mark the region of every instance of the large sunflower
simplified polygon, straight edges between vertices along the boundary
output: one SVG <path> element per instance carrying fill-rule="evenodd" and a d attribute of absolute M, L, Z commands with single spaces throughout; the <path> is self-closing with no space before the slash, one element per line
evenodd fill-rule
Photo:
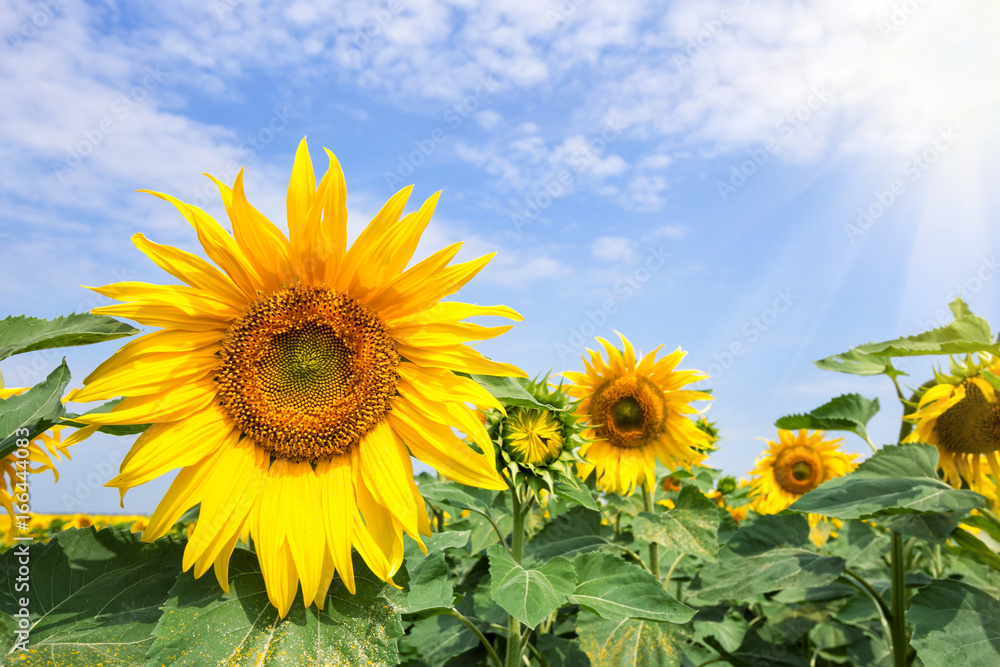
<path fill-rule="evenodd" d="M 978 363 L 969 359 L 965 365 L 956 363 L 955 368 L 961 373 L 957 376 L 938 375 L 938 383 L 928 389 L 919 400 L 918 409 L 905 418 L 915 422 L 915 428 L 905 440 L 909 442 L 922 442 L 937 446 L 939 453 L 939 464 L 948 483 L 957 488 L 962 488 L 964 483 L 974 490 L 994 499 L 1000 490 L 1000 397 L 989 381 L 982 376 L 983 369 L 1000 376 L 1000 359 L 982 352 Z M 993 476 L 992 482 L 987 475 L 987 471 Z"/>
<path fill-rule="evenodd" d="M 676 367 L 686 354 L 679 348 L 657 362 L 655 358 L 662 346 L 658 347 L 637 362 L 634 350 L 628 340 L 619 333 L 625 352 L 619 351 L 604 339 L 597 339 L 607 352 L 607 363 L 599 352 L 589 350 L 590 360 L 583 358 L 586 373 L 564 372 L 564 376 L 575 384 L 567 391 L 572 397 L 582 399 L 576 413 L 588 426 L 583 436 L 589 441 L 580 449 L 580 455 L 589 462 L 578 466 L 578 472 L 584 479 L 596 470 L 598 485 L 611 492 L 629 494 L 644 481 L 650 489 L 655 482 L 655 460 L 659 459 L 667 468 L 689 467 L 705 458 L 704 450 L 712 439 L 685 415 L 699 413 L 689 405 L 694 401 L 712 399 L 708 393 L 681 389 L 686 385 L 708 377 L 697 371 L 676 371 Z"/>
<path fill-rule="evenodd" d="M 56 481 L 60 478 L 55 462 L 63 457 L 70 458 L 68 447 L 74 443 L 62 441 L 64 427 L 57 425 L 31 440 L 27 447 L 28 455 L 26 459 L 18 458 L 14 452 L 0 460 L 0 506 L 6 510 L 9 516 L 9 529 L 4 533 L 5 541 L 12 544 L 15 531 L 15 498 L 31 483 L 27 475 L 51 471 Z M 29 391 L 28 387 L 21 388 L 0 388 L 0 399 L 5 399 Z M 23 488 L 17 490 L 19 483 Z"/>
<path fill-rule="evenodd" d="M 768 441 L 768 449 L 759 457 L 751 474 L 751 495 L 753 499 L 753 509 L 762 514 L 772 514 L 784 510 L 804 494 L 830 479 L 844 475 L 855 468 L 857 455 L 840 451 L 841 438 L 826 440 L 824 431 L 816 431 L 810 435 L 807 429 L 800 429 L 797 434 L 787 430 L 778 430 L 778 441 Z"/>
<path fill-rule="evenodd" d="M 511 308 L 441 301 L 475 276 L 493 256 L 449 266 L 462 244 L 452 244 L 406 270 L 438 199 L 435 193 L 418 211 L 401 218 L 411 187 L 394 195 L 348 249 L 345 181 L 336 158 L 328 151 L 330 166 L 317 187 L 305 139 L 297 150 L 287 195 L 288 237 L 246 201 L 241 170 L 232 189 L 216 180 L 233 229 L 232 236 L 204 211 L 164 194 L 150 193 L 173 204 L 194 228 L 206 254 L 219 268 L 188 252 L 151 242 L 138 233 L 132 240 L 152 261 L 187 285 L 119 283 L 94 290 L 125 303 L 98 308 L 95 313 L 125 317 L 160 329 L 129 343 L 92 373 L 74 401 L 90 401 L 126 396 L 113 411 L 79 418 L 92 424 L 153 424 L 135 443 L 110 485 L 124 492 L 176 468 L 182 468 L 143 532 L 146 542 L 162 537 L 187 509 L 200 502 L 199 520 L 184 553 L 183 566 L 201 576 L 212 565 L 221 586 L 228 590 L 228 561 L 237 541 L 253 538 L 271 602 L 286 616 L 301 582 L 304 603 L 322 605 L 335 570 L 353 592 L 352 544 L 376 574 L 389 582 L 403 560 L 403 532 L 418 542 L 431 531 L 422 499 L 412 479 L 411 454 L 454 480 L 484 488 L 507 488 L 496 470 L 493 445 L 471 405 L 503 409 L 490 394 L 462 373 L 525 376 L 517 367 L 490 361 L 463 343 L 502 335 L 510 326 L 488 328 L 462 321 L 475 315 L 521 319 Z M 479 451 L 457 438 L 451 427 L 464 431 Z"/>

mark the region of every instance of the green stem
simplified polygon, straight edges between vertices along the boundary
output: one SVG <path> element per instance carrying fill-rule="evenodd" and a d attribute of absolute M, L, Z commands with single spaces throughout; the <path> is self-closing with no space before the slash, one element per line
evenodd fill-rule
<path fill-rule="evenodd" d="M 454 617 L 464 624 L 477 636 L 489 655 L 492 662 L 495 667 L 503 667 L 503 664 L 493 647 L 482 633 L 472 622 L 459 612 L 453 609 L 449 609 L 445 614 Z"/>
<path fill-rule="evenodd" d="M 649 546 L 649 552 L 650 564 L 649 571 L 659 580 L 660 578 L 660 569 L 658 547 L 658 543 L 651 542 Z M 644 481 L 642 492 L 645 512 L 653 512 L 653 506 L 654 492 Z"/>
<path fill-rule="evenodd" d="M 470 511 L 475 512 L 487 519 L 487 520 L 493 528 L 499 539 L 501 544 L 506 548 L 506 538 L 504 534 L 489 514 L 480 510 L 470 508 Z M 507 552 L 511 552 L 509 548 Z"/>
<path fill-rule="evenodd" d="M 667 572 L 666 577 L 664 583 L 664 588 L 669 590 L 669 585 L 673 574 L 680 561 L 684 558 L 685 554 L 681 553 L 683 554 L 678 555 Z"/>
<path fill-rule="evenodd" d="M 907 657 L 909 646 L 906 625 L 906 609 L 908 605 L 908 596 L 905 584 L 905 576 L 906 572 L 904 558 L 903 538 L 899 532 L 891 531 L 892 543 L 891 547 L 892 587 L 892 643 L 894 667 L 907 667 Z"/>
<path fill-rule="evenodd" d="M 1000 529 L 1000 518 L 992 511 L 986 508 L 981 508 L 976 510 L 983 515 L 995 525 Z"/>
<path fill-rule="evenodd" d="M 514 561 L 520 565 L 522 559 L 524 531 L 524 517 L 517 489 L 512 489 L 513 515 L 514 522 L 512 534 L 510 554 Z M 513 615 L 509 615 L 508 622 L 506 658 L 506 667 L 519 667 L 521 660 L 521 623 Z"/>
<path fill-rule="evenodd" d="M 534 646 L 530 642 L 526 642 L 526 645 L 529 650 L 534 656 L 542 667 L 550 667 L 549 664 L 543 654 Z"/>
<path fill-rule="evenodd" d="M 885 641 L 891 652 L 892 648 L 892 629 L 891 620 L 893 616 L 885 602 L 875 589 L 862 577 L 850 569 L 845 567 L 845 573 L 854 578 L 856 582 L 845 577 L 844 581 L 856 588 L 871 599 L 877 610 L 883 629 Z"/>

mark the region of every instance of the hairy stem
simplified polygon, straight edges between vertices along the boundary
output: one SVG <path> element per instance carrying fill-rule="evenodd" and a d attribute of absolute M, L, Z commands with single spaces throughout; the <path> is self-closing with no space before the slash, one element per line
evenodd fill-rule
<path fill-rule="evenodd" d="M 659 581 L 660 577 L 660 570 L 658 544 L 652 541 L 649 546 L 650 571 Z M 644 504 L 644 512 L 653 512 L 654 490 L 644 481 L 642 492 Z"/>

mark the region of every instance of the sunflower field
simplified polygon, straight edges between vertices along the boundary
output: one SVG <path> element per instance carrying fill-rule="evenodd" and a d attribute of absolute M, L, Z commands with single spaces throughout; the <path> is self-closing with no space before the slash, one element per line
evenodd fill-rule
<path fill-rule="evenodd" d="M 122 339 L 125 345 L 76 385 L 64 360 L 34 387 L 0 388 L 3 531 L 0 597 L 4 665 L 367 665 L 525 667 L 1000 665 L 1000 458 L 1000 340 L 960 297 L 951 303 L 952 323 L 914 336 L 852 347 L 816 362 L 823 369 L 855 376 L 858 392 L 837 396 L 807 413 L 780 415 L 747 479 L 724 475 L 710 463 L 727 439 L 704 414 L 714 396 L 691 387 L 708 376 L 684 365 L 688 341 L 671 341 L 642 355 L 626 339 L 596 339 L 577 370 L 524 369 L 483 356 L 469 344 L 503 335 L 521 315 L 505 305 L 476 306 L 451 299 L 492 257 L 454 264 L 458 243 L 411 262 L 439 195 L 404 216 L 410 187 L 393 196 L 352 244 L 347 243 L 346 181 L 334 154 L 318 181 L 304 139 L 296 155 L 287 192 L 287 233 L 247 202 L 241 170 L 232 185 L 215 180 L 229 225 L 167 194 L 152 193 L 191 224 L 201 248 L 178 249 L 135 235 L 134 245 L 178 284 L 123 282 L 90 289 L 119 303 L 47 321 L 21 314 L 0 320 L 0 359 L 28 352 Z M 178 471 L 152 516 L 38 515 L 31 511 L 32 476 L 51 474 L 96 431 L 136 439 L 116 476 L 101 482 L 121 492 Z M 883 408 L 900 426 L 896 443 L 873 443 L 866 425 Z M 876 382 L 893 383 L 900 404 L 886 407 L 863 395 Z M 926 357 L 923 376 L 911 377 L 893 365 L 908 357 Z M 862 458 L 843 449 L 845 438 L 859 439 L 872 451 Z M 437 472 L 414 474 L 413 459 Z"/>

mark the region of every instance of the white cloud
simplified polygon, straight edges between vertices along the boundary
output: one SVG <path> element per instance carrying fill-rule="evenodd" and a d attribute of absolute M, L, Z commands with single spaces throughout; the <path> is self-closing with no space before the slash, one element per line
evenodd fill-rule
<path fill-rule="evenodd" d="M 594 258 L 602 261 L 631 263 L 634 259 L 635 255 L 635 249 L 631 240 L 623 237 L 607 236 L 603 236 L 593 241 L 591 245 L 591 253 Z"/>
<path fill-rule="evenodd" d="M 480 111 L 473 116 L 475 120 L 483 129 L 490 130 L 496 127 L 503 119 L 501 114 L 492 110 Z"/>

